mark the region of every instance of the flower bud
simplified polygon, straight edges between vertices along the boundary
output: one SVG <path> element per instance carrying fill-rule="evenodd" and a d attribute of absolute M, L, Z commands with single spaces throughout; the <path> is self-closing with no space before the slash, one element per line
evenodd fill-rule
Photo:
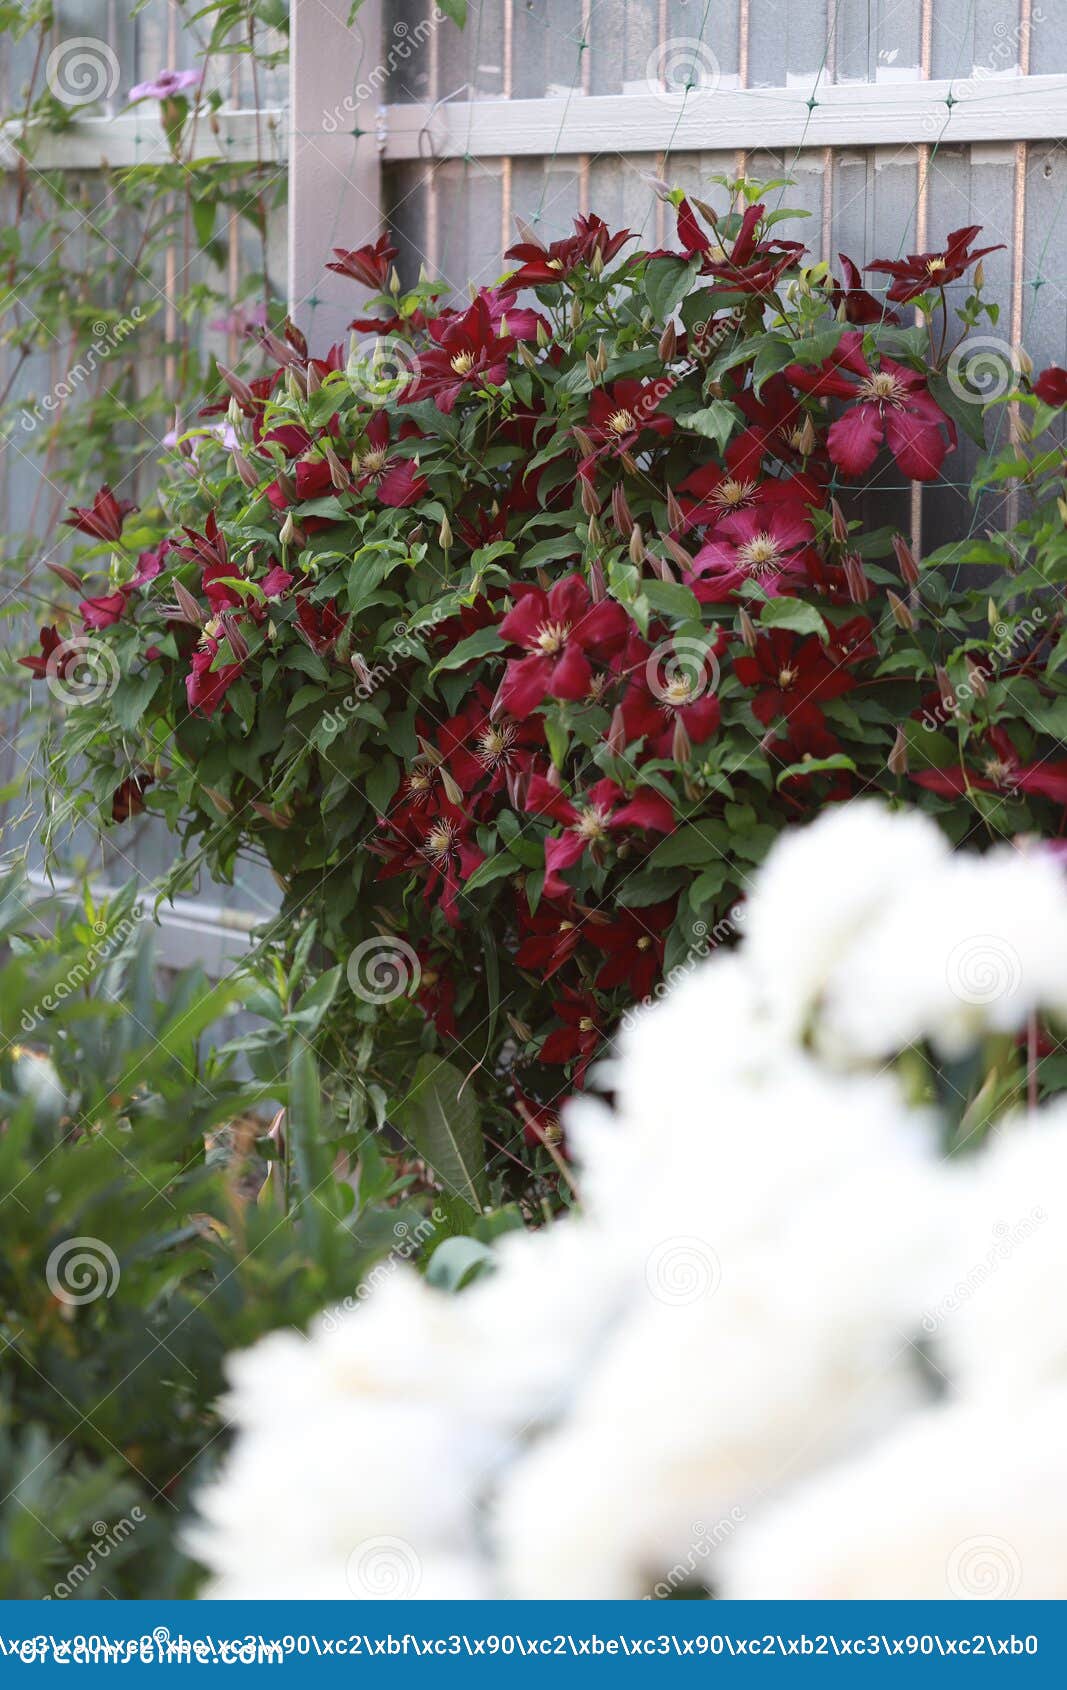
<path fill-rule="evenodd" d="M 892 747 L 887 760 L 887 765 L 891 773 L 898 776 L 902 776 L 908 773 L 908 754 L 906 737 L 903 728 L 898 726 Z"/>
<path fill-rule="evenodd" d="M 439 542 L 443 549 L 447 550 L 451 549 L 453 542 L 453 534 L 447 514 L 445 514 L 442 519 L 438 533 Z"/>
<path fill-rule="evenodd" d="M 677 333 L 673 321 L 669 321 L 666 326 L 660 338 L 658 345 L 658 354 L 663 364 L 668 364 L 674 359 L 677 347 Z"/>
<path fill-rule="evenodd" d="M 234 449 L 231 453 L 232 460 L 239 478 L 246 488 L 252 489 L 258 487 L 260 478 L 257 472 L 246 457 L 238 450 Z"/>
<path fill-rule="evenodd" d="M 668 521 L 670 528 L 684 531 L 686 524 L 685 514 L 675 495 L 672 490 L 668 487 L 666 502 Z"/>
<path fill-rule="evenodd" d="M 596 360 L 590 352 L 586 350 L 585 357 L 585 361 L 587 373 L 591 384 L 595 386 L 598 383 L 599 373 Z"/>
<path fill-rule="evenodd" d="M 602 561 L 598 558 L 594 558 L 589 568 L 589 584 L 590 596 L 593 603 L 601 603 L 607 596 L 606 581 Z"/>
<path fill-rule="evenodd" d="M 576 424 L 572 430 L 576 442 L 583 457 L 592 457 L 595 452 L 595 446 L 593 440 L 585 430 Z"/>
<path fill-rule="evenodd" d="M 675 577 L 666 559 L 656 553 L 649 552 L 646 557 L 654 574 L 661 580 L 667 583 L 675 583 Z"/>
<path fill-rule="evenodd" d="M 694 559 L 685 548 L 670 535 L 662 534 L 658 537 L 667 553 L 684 574 L 692 570 Z"/>
<path fill-rule="evenodd" d="M 870 583 L 864 572 L 860 558 L 855 554 L 847 553 L 842 561 L 845 576 L 851 600 L 856 604 L 866 603 L 871 595 Z"/>
<path fill-rule="evenodd" d="M 955 709 L 957 701 L 952 683 L 946 669 L 941 665 L 935 665 L 935 677 L 942 703 L 947 711 L 951 711 Z"/>
<path fill-rule="evenodd" d="M 738 613 L 740 633 L 743 645 L 750 651 L 755 651 L 757 644 L 757 632 L 749 612 L 742 606 Z"/>
<path fill-rule="evenodd" d="M 605 743 L 613 755 L 620 755 L 624 752 L 627 742 L 627 737 L 621 705 L 617 705 L 612 715 L 610 724 L 605 737 Z"/>
<path fill-rule="evenodd" d="M 581 485 L 581 492 L 580 496 L 582 508 L 585 515 L 592 517 L 599 513 L 600 505 L 594 486 L 584 477 L 580 477 Z"/>
<path fill-rule="evenodd" d="M 672 742 L 672 756 L 677 763 L 686 763 L 690 760 L 692 752 L 692 744 L 686 729 L 681 714 L 676 714 Z"/>
<path fill-rule="evenodd" d="M 640 525 L 635 523 L 630 534 L 628 549 L 631 561 L 636 565 L 642 564 L 646 555 L 646 550 Z"/>
<path fill-rule="evenodd" d="M 621 483 L 616 483 L 612 490 L 611 500 L 614 522 L 621 535 L 628 537 L 634 526 L 634 519 L 628 505 Z"/>
<path fill-rule="evenodd" d="M 602 376 L 606 371 L 608 364 L 608 356 L 606 346 L 602 338 L 598 342 L 596 358 L 596 366 L 598 375 Z"/>
<path fill-rule="evenodd" d="M 250 386 L 241 378 L 220 363 L 217 363 L 218 372 L 232 395 L 242 407 L 252 408 L 254 404 L 254 397 Z"/>
<path fill-rule="evenodd" d="M 902 535 L 895 534 L 892 543 L 902 578 L 907 585 L 912 586 L 918 585 L 920 579 L 918 566 L 910 547 Z"/>
<path fill-rule="evenodd" d="M 330 469 L 332 486 L 338 491 L 346 491 L 351 485 L 351 477 L 347 469 L 341 462 L 330 443 L 326 442 L 324 446 L 324 457 Z"/>
<path fill-rule="evenodd" d="M 968 657 L 966 663 L 969 683 L 976 697 L 981 700 L 987 698 L 989 690 L 985 672 L 982 666 Z"/>
<path fill-rule="evenodd" d="M 832 533 L 834 541 L 840 545 L 847 545 L 849 532 L 848 525 L 840 506 L 836 499 L 832 499 L 830 504 Z"/>
<path fill-rule="evenodd" d="M 906 631 L 913 631 L 915 627 L 915 619 L 908 605 L 895 593 L 891 589 L 887 589 L 887 597 L 894 620 L 900 628 Z"/>
<path fill-rule="evenodd" d="M 307 396 L 311 396 L 319 390 L 322 384 L 322 379 L 314 363 L 309 361 L 305 376 L 305 381 Z"/>

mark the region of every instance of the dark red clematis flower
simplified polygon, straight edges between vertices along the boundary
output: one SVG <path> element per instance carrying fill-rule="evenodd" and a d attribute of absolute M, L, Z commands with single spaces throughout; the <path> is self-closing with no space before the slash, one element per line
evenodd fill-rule
<path fill-rule="evenodd" d="M 832 308 L 837 312 L 844 306 L 845 318 L 849 323 L 859 326 L 878 323 L 898 324 L 900 319 L 898 315 L 863 288 L 860 270 L 850 258 L 843 254 L 838 254 L 844 277 L 844 285 L 836 282 L 830 296 Z"/>
<path fill-rule="evenodd" d="M 344 628 L 347 619 L 341 615 L 334 598 L 315 603 L 302 594 L 298 594 L 296 600 L 297 623 L 311 648 L 321 655 L 332 649 Z"/>
<path fill-rule="evenodd" d="M 579 464 L 579 474 L 590 481 L 599 456 L 634 450 L 643 432 L 650 431 L 662 437 L 670 435 L 674 428 L 673 420 L 659 412 L 659 403 L 672 390 L 673 384 L 667 377 L 659 381 L 621 380 L 606 388 L 595 388 L 590 397 L 590 408 L 583 429 L 600 449 Z"/>
<path fill-rule="evenodd" d="M 55 625 L 41 626 L 39 631 L 40 655 L 31 655 L 20 657 L 17 662 L 28 669 L 35 678 L 44 678 L 51 673 L 62 679 L 79 658 L 77 649 L 65 650 L 71 642 L 60 634 Z"/>
<path fill-rule="evenodd" d="M 549 979 L 573 958 L 582 940 L 589 937 L 599 918 L 592 912 L 583 915 L 576 907 L 568 891 L 560 898 L 543 898 L 535 912 L 531 913 L 525 896 L 518 897 L 517 906 L 521 942 L 515 955 L 516 965 L 534 972 L 544 979 Z"/>
<path fill-rule="evenodd" d="M 648 997 L 662 972 L 666 934 L 674 919 L 676 908 L 675 902 L 671 901 L 635 910 L 623 909 L 607 924 L 588 928 L 587 937 L 594 946 L 606 953 L 606 960 L 596 976 L 596 984 L 602 991 L 625 986 L 632 1001 L 637 1002 Z"/>
<path fill-rule="evenodd" d="M 723 464 L 712 462 L 698 467 L 679 483 L 676 491 L 689 526 L 708 526 L 752 504 L 761 492 L 760 480 L 766 444 L 764 430 L 747 428 L 727 444 Z"/>
<path fill-rule="evenodd" d="M 549 1033 L 539 1052 L 540 1061 L 552 1065 L 576 1062 L 574 1076 L 577 1084 L 581 1084 L 592 1057 L 603 1039 L 602 1011 L 592 994 L 565 987 L 564 997 L 553 1002 L 553 1013 L 562 1024 Z"/>
<path fill-rule="evenodd" d="M 599 858 L 613 834 L 631 829 L 669 833 L 675 828 L 675 814 L 667 799 L 651 789 L 640 790 L 626 803 L 622 789 L 610 779 L 599 780 L 575 803 L 541 774 L 534 774 L 527 785 L 526 812 L 563 823 L 564 833 L 546 840 L 544 894 L 551 899 L 568 895 L 569 889 L 561 877 L 561 871 L 574 866 L 588 850 Z"/>
<path fill-rule="evenodd" d="M 1043 796 L 1058 804 L 1067 806 L 1067 760 L 1024 762 L 1007 732 L 999 727 L 991 727 L 987 735 L 990 752 L 977 771 L 963 768 L 957 763 L 943 768 L 918 770 L 911 775 L 913 782 L 944 797 L 958 797 L 973 789 L 1002 793 L 1008 797 L 1020 792 Z"/>
<path fill-rule="evenodd" d="M 154 776 L 145 772 L 125 778 L 116 789 L 113 795 L 111 810 L 112 820 L 119 825 L 145 810 L 144 795 L 148 787 L 154 783 Z"/>
<path fill-rule="evenodd" d="M 1058 408 L 1067 405 L 1067 371 L 1052 364 L 1033 381 L 1033 392 L 1044 404 Z"/>
<path fill-rule="evenodd" d="M 712 236 L 704 230 L 688 200 L 682 199 L 677 210 L 678 235 L 684 249 L 690 257 L 702 257 L 700 274 L 715 277 L 731 290 L 762 295 L 772 290 L 786 269 L 795 266 L 806 249 L 801 243 L 758 239 L 758 231 L 766 210 L 763 204 L 747 206 L 728 252 L 717 230 Z"/>
<path fill-rule="evenodd" d="M 801 637 L 789 630 L 772 629 L 758 637 L 755 650 L 734 660 L 734 671 L 744 686 L 757 689 L 752 704 L 753 714 L 765 726 L 780 715 L 791 721 L 819 714 L 812 707 L 850 691 L 857 684 L 844 659 L 825 645 L 817 635 Z"/>
<path fill-rule="evenodd" d="M 421 475 L 415 460 L 388 455 L 392 436 L 390 421 L 384 410 L 378 410 L 366 427 L 366 446 L 358 457 L 356 486 L 358 490 L 373 488 L 380 503 L 391 508 L 404 508 L 416 502 L 427 493 L 429 484 L 425 476 Z"/>
<path fill-rule="evenodd" d="M 186 691 L 189 710 L 208 717 L 212 716 L 230 687 L 242 673 L 243 663 L 223 663 L 218 669 L 212 669 L 223 644 L 220 634 L 205 629 L 192 656 L 190 671 L 186 677 Z"/>
<path fill-rule="evenodd" d="M 430 948 L 423 948 L 418 951 L 420 966 L 419 984 L 415 994 L 415 1000 L 427 1019 L 431 1021 L 442 1036 L 452 1039 L 457 1037 L 455 1010 L 456 983 L 450 959 L 445 954 Z"/>
<path fill-rule="evenodd" d="M 669 651 L 661 664 L 646 645 L 646 661 L 637 665 L 621 703 L 622 720 L 628 743 L 643 737 L 648 751 L 657 758 L 684 760 L 689 746 L 703 744 L 717 731 L 721 720 L 721 707 L 712 689 L 714 674 L 710 653 L 702 668 L 690 661 L 672 663 Z M 716 657 L 726 647 L 723 640 L 715 653 Z"/>
<path fill-rule="evenodd" d="M 441 318 L 430 324 L 429 333 L 436 346 L 431 350 L 419 353 L 419 371 L 403 397 L 411 401 L 433 396 L 440 411 L 449 414 L 462 394 L 490 387 L 501 387 L 507 379 L 507 360 L 516 343 L 513 336 L 499 337 L 494 330 L 489 308 L 484 298 L 477 298 L 462 316 Z"/>
<path fill-rule="evenodd" d="M 790 365 L 784 373 L 793 386 L 819 396 L 833 396 L 854 402 L 830 427 L 827 438 L 831 459 L 849 477 L 860 475 L 870 468 L 884 439 L 903 473 L 915 481 L 935 480 L 950 443 L 955 446 L 955 428 L 928 393 L 925 376 L 882 356 L 878 370 L 873 370 L 864 358 L 860 331 L 846 331 L 832 357 L 819 366 Z"/>
<path fill-rule="evenodd" d="M 980 249 L 973 249 L 973 242 L 981 232 L 980 224 L 960 228 L 950 233 L 944 249 L 909 255 L 905 260 L 877 260 L 865 266 L 866 271 L 886 274 L 894 278 L 886 296 L 892 302 L 906 304 L 933 288 L 940 288 L 960 278 L 968 268 L 990 253 L 1003 248 L 1003 243 Z"/>
<path fill-rule="evenodd" d="M 143 585 L 155 578 L 162 572 L 169 552 L 175 549 L 175 542 L 167 536 L 156 549 L 143 551 L 139 555 L 137 568 L 131 580 L 130 586 Z"/>
<path fill-rule="evenodd" d="M 590 265 L 598 253 L 601 264 L 606 265 L 632 236 L 628 229 L 612 234 L 605 223 L 595 213 L 574 219 L 574 234 L 550 243 L 547 248 L 535 241 L 524 241 L 506 251 L 505 258 L 519 260 L 521 267 L 508 278 L 511 287 L 537 287 L 560 285 L 575 269 Z"/>
<path fill-rule="evenodd" d="M 784 768 L 799 764 L 823 760 L 841 753 L 842 745 L 816 711 L 809 715 L 798 716 L 789 721 L 785 735 L 766 741 L 766 753 Z M 821 795 L 821 801 L 834 802 L 847 800 L 854 791 L 854 779 L 847 770 L 823 771 L 823 779 L 829 781 L 829 790 Z M 808 791 L 814 776 L 797 772 L 782 782 L 782 791 L 800 794 Z"/>
<path fill-rule="evenodd" d="M 530 771 L 535 753 L 545 746 L 543 721 L 536 715 L 523 722 L 501 714 L 492 715 L 493 695 L 486 686 L 479 684 L 464 707 L 437 730 L 436 743 L 456 783 L 466 793 L 493 793 L 506 790 L 513 805 L 520 805 L 522 778 Z"/>
<path fill-rule="evenodd" d="M 398 250 L 390 244 L 390 236 L 384 233 L 376 242 L 353 249 L 334 248 L 334 259 L 326 264 L 327 269 L 360 282 L 369 289 L 378 292 L 386 287 L 391 267 L 398 255 Z"/>
<path fill-rule="evenodd" d="M 78 608 L 82 616 L 85 627 L 98 631 L 113 625 L 121 619 L 127 603 L 127 590 L 119 589 L 115 593 L 88 598 L 80 602 Z"/>
<path fill-rule="evenodd" d="M 108 543 L 117 544 L 121 542 L 122 527 L 126 516 L 138 507 L 132 502 L 117 499 L 106 483 L 96 494 L 91 507 L 71 507 L 69 515 L 63 519 L 65 524 Z"/>
<path fill-rule="evenodd" d="M 693 568 L 685 576 L 701 603 L 722 603 L 734 599 L 746 583 L 755 582 L 769 598 L 790 593 L 804 577 L 807 556 L 815 535 L 805 509 L 793 500 L 764 501 L 724 518 L 694 558 Z"/>
<path fill-rule="evenodd" d="M 532 1148 L 542 1145 L 558 1147 L 565 1153 L 563 1129 L 561 1125 L 559 1108 L 537 1102 L 522 1091 L 517 1085 L 513 1085 L 514 1098 L 513 1107 L 522 1125 L 525 1143 Z"/>
<path fill-rule="evenodd" d="M 479 289 L 476 297 L 484 299 L 488 308 L 493 329 L 498 335 L 504 332 L 518 341 L 532 340 L 536 339 L 539 326 L 550 334 L 550 326 L 546 318 L 534 309 L 517 305 L 517 292 L 511 280 L 504 288 L 483 287 Z"/>
<path fill-rule="evenodd" d="M 369 844 L 367 848 L 386 859 L 379 873 L 381 878 L 390 878 L 398 874 L 414 872 L 425 878 L 424 897 L 428 902 L 440 887 L 440 907 L 447 923 L 454 928 L 459 926 L 458 899 L 460 887 L 485 858 L 471 836 L 473 824 L 471 818 L 453 804 L 441 801 L 431 813 L 419 820 L 412 811 L 397 812 L 388 818 L 379 818 L 383 837 Z"/>
<path fill-rule="evenodd" d="M 501 638 L 524 648 L 529 655 L 509 661 L 498 695 L 498 708 L 522 720 L 548 698 L 579 700 L 589 693 L 593 677 L 590 657 L 608 657 L 623 645 L 629 624 L 626 613 L 616 600 L 607 599 L 594 606 L 584 579 L 572 574 L 555 583 L 547 594 L 537 586 L 516 590 L 517 604 L 500 622 Z"/>

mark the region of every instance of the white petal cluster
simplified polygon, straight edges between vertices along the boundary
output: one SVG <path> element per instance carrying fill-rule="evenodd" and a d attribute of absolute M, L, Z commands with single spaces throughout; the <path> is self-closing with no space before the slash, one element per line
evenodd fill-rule
<path fill-rule="evenodd" d="M 696 1589 L 741 1596 L 1067 1595 L 1067 1557 L 1059 1524 L 1067 1498 L 1067 1106 L 996 1127 L 981 1153 L 943 1158 L 935 1117 L 912 1104 L 886 1059 L 917 1040 L 954 1062 L 990 1034 L 1018 1033 L 1036 1008 L 1059 1015 L 1067 1004 L 1067 888 L 1059 870 L 1034 853 L 952 854 L 924 818 L 853 802 L 776 846 L 747 906 L 743 945 L 700 966 L 623 1034 L 609 1068 L 616 1106 L 585 1098 L 568 1115 L 582 1210 L 536 1234 L 511 1234 L 496 1246 L 496 1270 L 450 1298 L 399 1262 L 351 1316 L 269 1339 L 231 1361 L 228 1413 L 239 1431 L 220 1478 L 201 1493 L 191 1546 L 213 1575 L 208 1594 L 221 1597 L 628 1597 Z"/>

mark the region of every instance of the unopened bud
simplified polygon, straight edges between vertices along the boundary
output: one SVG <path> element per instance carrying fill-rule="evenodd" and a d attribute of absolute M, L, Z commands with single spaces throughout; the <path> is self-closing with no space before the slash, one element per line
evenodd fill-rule
<path fill-rule="evenodd" d="M 245 456 L 238 449 L 233 449 L 231 455 L 234 466 L 240 480 L 246 488 L 252 489 L 258 487 L 260 478 L 258 473 Z"/>
<path fill-rule="evenodd" d="M 451 549 L 453 542 L 453 534 L 447 514 L 442 517 L 438 535 L 439 542 L 443 549 L 447 550 Z"/>
<path fill-rule="evenodd" d="M 985 673 L 981 666 L 968 657 L 966 663 L 969 683 L 976 697 L 984 700 L 988 695 L 988 685 Z"/>
<path fill-rule="evenodd" d="M 627 742 L 627 737 L 621 705 L 617 705 L 613 713 L 605 739 L 605 742 L 610 752 L 615 755 L 620 755 L 625 749 Z"/>
<path fill-rule="evenodd" d="M 542 350 L 548 347 L 551 343 L 551 336 L 549 331 L 543 321 L 539 318 L 536 325 L 536 343 Z"/>
<path fill-rule="evenodd" d="M 648 552 L 647 560 L 654 574 L 662 581 L 669 583 L 675 583 L 675 577 L 666 559 L 654 552 Z"/>
<path fill-rule="evenodd" d="M 680 713 L 676 715 L 672 743 L 672 756 L 677 763 L 685 763 L 690 760 L 692 752 L 692 744 L 688 734 L 682 717 Z"/>
<path fill-rule="evenodd" d="M 234 399 L 243 407 L 251 408 L 254 403 L 254 397 L 250 386 L 240 377 L 218 362 L 217 367 L 219 373 Z"/>
<path fill-rule="evenodd" d="M 445 794 L 449 802 L 458 808 L 464 804 L 464 795 L 463 790 L 444 764 L 440 769 L 440 777 Z"/>
<path fill-rule="evenodd" d="M 757 631 L 750 615 L 745 608 L 741 607 L 738 614 L 740 635 L 744 646 L 750 651 L 755 651 L 757 644 Z"/>
<path fill-rule="evenodd" d="M 848 543 L 848 525 L 840 506 L 835 498 L 830 504 L 831 516 L 831 525 L 833 538 L 840 546 Z"/>
<path fill-rule="evenodd" d="M 309 362 L 305 376 L 305 382 L 307 397 L 311 396 L 319 390 L 322 384 L 322 379 L 314 362 Z"/>
<path fill-rule="evenodd" d="M 194 626 L 203 627 L 206 620 L 204 613 L 198 602 L 188 590 L 179 582 L 174 582 L 175 596 L 178 606 L 184 620 Z"/>
<path fill-rule="evenodd" d="M 47 567 L 61 581 L 69 588 L 80 594 L 84 589 L 83 583 L 72 570 L 63 565 L 48 561 Z"/>
<path fill-rule="evenodd" d="M 810 456 L 815 449 L 817 442 L 816 432 L 810 415 L 806 415 L 804 421 L 797 438 L 797 447 L 802 456 Z"/>
<path fill-rule="evenodd" d="M 583 511 L 588 517 L 596 516 L 600 508 L 600 503 L 593 485 L 586 477 L 580 477 L 581 485 L 581 503 Z"/>
<path fill-rule="evenodd" d="M 848 553 L 843 559 L 843 568 L 850 597 L 853 603 L 860 604 L 867 602 L 871 595 L 870 583 L 863 569 L 861 561 L 856 554 Z"/>
<path fill-rule="evenodd" d="M 598 343 L 596 358 L 596 366 L 598 375 L 602 376 L 606 372 L 608 364 L 608 356 L 606 346 L 602 338 Z"/>
<path fill-rule="evenodd" d="M 628 505 L 621 483 L 616 483 L 612 490 L 611 501 L 613 518 L 616 526 L 621 535 L 628 537 L 634 526 L 634 519 Z"/>
<path fill-rule="evenodd" d="M 330 469 L 332 486 L 338 491 L 346 491 L 351 485 L 351 477 L 347 469 L 341 462 L 331 444 L 327 441 L 324 447 L 324 457 Z"/>
<path fill-rule="evenodd" d="M 518 355 L 525 368 L 530 371 L 535 371 L 538 366 L 536 358 L 523 341 L 518 344 Z"/>
<path fill-rule="evenodd" d="M 658 345 L 658 354 L 663 364 L 668 364 L 674 359 L 677 347 L 677 332 L 674 324 L 671 320 L 666 326 L 660 338 Z"/>
<path fill-rule="evenodd" d="M 895 534 L 892 543 L 903 581 L 910 586 L 917 586 L 920 578 L 918 566 L 910 547 L 902 535 Z"/>
<path fill-rule="evenodd" d="M 915 619 L 908 605 L 895 593 L 891 589 L 887 589 L 887 597 L 894 620 L 900 628 L 906 631 L 913 631 L 915 627 Z"/>
<path fill-rule="evenodd" d="M 898 727 L 887 761 L 890 772 L 897 776 L 907 775 L 909 765 L 908 760 L 907 740 L 903 728 Z"/>
<path fill-rule="evenodd" d="M 286 368 L 285 385 L 288 393 L 291 398 L 298 401 L 306 399 L 307 395 L 307 384 L 303 372 L 291 365 Z"/>
<path fill-rule="evenodd" d="M 973 277 L 973 284 L 976 292 L 981 290 L 984 284 L 984 263 L 980 259 L 976 266 Z"/>
<path fill-rule="evenodd" d="M 593 440 L 585 430 L 576 424 L 572 431 L 580 451 L 584 457 L 592 457 L 595 452 L 595 446 Z"/>
<path fill-rule="evenodd" d="M 586 350 L 585 357 L 585 361 L 587 373 L 591 384 L 595 386 L 598 381 L 599 373 L 596 360 L 590 352 Z"/>
<path fill-rule="evenodd" d="M 630 559 L 636 565 L 642 564 L 646 554 L 646 550 L 640 525 L 635 523 L 630 534 L 628 549 Z"/>
<path fill-rule="evenodd" d="M 660 541 L 668 554 L 685 575 L 693 568 L 694 559 L 683 546 L 670 535 L 660 534 Z"/>
<path fill-rule="evenodd" d="M 590 596 L 593 603 L 601 603 L 607 596 L 606 581 L 603 566 L 599 558 L 595 558 L 589 568 L 589 584 Z"/>
<path fill-rule="evenodd" d="M 942 703 L 947 710 L 952 711 L 956 706 L 956 697 L 952 683 L 946 669 L 941 665 L 935 665 L 935 677 Z"/>
<path fill-rule="evenodd" d="M 686 523 L 685 514 L 673 491 L 668 487 L 666 502 L 668 522 L 671 529 L 684 530 Z"/>

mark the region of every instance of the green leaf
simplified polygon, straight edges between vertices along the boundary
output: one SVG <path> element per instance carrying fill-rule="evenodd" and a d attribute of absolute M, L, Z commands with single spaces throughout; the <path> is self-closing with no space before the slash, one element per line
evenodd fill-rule
<path fill-rule="evenodd" d="M 802 635 L 816 635 L 825 642 L 829 640 L 829 631 L 823 618 L 815 607 L 797 599 L 783 597 L 770 600 L 764 604 L 760 617 L 760 626 L 770 628 L 784 628 Z"/>
<path fill-rule="evenodd" d="M 484 1150 L 476 1096 L 470 1086 L 465 1087 L 464 1075 L 451 1064 L 427 1053 L 418 1062 L 408 1093 L 391 1112 L 391 1120 L 448 1189 L 480 1212 L 488 1200 Z"/>
<path fill-rule="evenodd" d="M 660 614 L 683 620 L 701 620 L 701 607 L 692 589 L 679 583 L 649 579 L 643 583 L 643 592 L 653 610 Z"/>
<path fill-rule="evenodd" d="M 467 16 L 467 0 L 438 0 L 440 10 L 459 28 L 465 28 Z"/>
<path fill-rule="evenodd" d="M 809 776 L 816 773 L 834 770 L 846 770 L 854 773 L 858 772 L 852 759 L 844 754 L 834 754 L 822 759 L 811 758 L 792 764 L 781 770 L 777 777 L 776 784 L 780 788 L 785 780 L 796 776 Z"/>
<path fill-rule="evenodd" d="M 472 660 L 483 656 L 491 652 L 505 649 L 496 626 L 489 626 L 478 630 L 452 648 L 435 666 L 431 672 L 431 678 L 441 672 L 459 667 Z"/>
<path fill-rule="evenodd" d="M 717 444 L 720 450 L 724 449 L 736 427 L 743 419 L 739 408 L 727 401 L 716 399 L 708 407 L 680 416 L 679 421 Z"/>
<path fill-rule="evenodd" d="M 724 830 L 721 824 L 709 821 L 684 825 L 659 843 L 650 856 L 649 865 L 655 868 L 690 867 L 724 860 Z"/>
<path fill-rule="evenodd" d="M 984 401 L 980 391 L 976 388 L 972 398 L 960 390 L 966 375 L 966 362 L 952 383 L 943 372 L 930 372 L 927 383 L 930 393 L 944 412 L 971 439 L 981 447 L 985 447 Z"/>
<path fill-rule="evenodd" d="M 662 258 L 654 258 L 647 265 L 644 278 L 645 295 L 654 317 L 660 324 L 671 317 L 689 290 L 699 270 L 699 259 L 685 260 L 669 256 Z"/>
<path fill-rule="evenodd" d="M 112 709 L 118 726 L 126 731 L 132 731 L 138 727 L 147 708 L 162 680 L 162 671 L 159 665 L 152 665 L 145 670 L 122 683 L 115 691 L 112 701 Z"/>

